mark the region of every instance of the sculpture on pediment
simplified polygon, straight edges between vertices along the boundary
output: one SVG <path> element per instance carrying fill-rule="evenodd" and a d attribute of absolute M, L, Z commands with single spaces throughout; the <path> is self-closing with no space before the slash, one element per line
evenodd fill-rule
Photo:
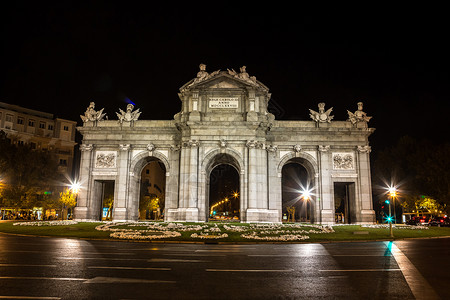
<path fill-rule="evenodd" d="M 202 64 L 199 65 L 199 73 L 198 71 L 197 76 L 189 86 L 208 79 L 217 75 L 220 71 L 220 70 L 215 71 L 210 74 L 207 72 L 206 71 L 206 65 L 202 63 Z"/>
<path fill-rule="evenodd" d="M 330 115 L 333 108 L 331 108 L 326 111 L 325 110 L 325 103 L 319 103 L 318 105 L 319 111 L 317 112 L 311 109 L 309 109 L 310 113 L 310 117 L 316 122 L 318 122 L 325 123 L 323 122 L 331 123 L 331 120 L 335 117 Z"/>
<path fill-rule="evenodd" d="M 89 121 L 93 122 L 97 121 L 101 121 L 106 114 L 104 113 L 103 112 L 104 108 L 98 111 L 95 110 L 95 104 L 94 102 L 90 102 L 90 103 L 84 114 L 84 116 L 82 115 L 80 115 L 81 118 L 84 123 L 88 122 Z"/>
<path fill-rule="evenodd" d="M 237 73 L 234 69 L 230 69 L 232 70 L 227 69 L 229 75 L 235 77 L 252 84 L 257 84 L 256 77 L 254 76 L 249 76 L 249 75 L 246 71 L 246 66 L 242 66 L 240 69 L 240 73 Z"/>
<path fill-rule="evenodd" d="M 367 123 L 372 117 L 366 116 L 368 115 L 364 112 L 363 111 L 363 102 L 359 102 L 357 103 L 358 107 L 358 110 L 353 113 L 347 110 L 349 118 L 348 121 L 349 121 L 354 125 L 359 122 L 363 122 Z"/>
<path fill-rule="evenodd" d="M 119 123 L 121 123 L 121 125 L 124 121 L 128 122 L 137 121 L 141 113 L 138 109 L 134 111 L 133 112 L 134 106 L 133 104 L 128 104 L 127 107 L 126 111 L 123 111 L 123 110 L 119 108 L 120 113 L 116 113 L 119 119 Z"/>

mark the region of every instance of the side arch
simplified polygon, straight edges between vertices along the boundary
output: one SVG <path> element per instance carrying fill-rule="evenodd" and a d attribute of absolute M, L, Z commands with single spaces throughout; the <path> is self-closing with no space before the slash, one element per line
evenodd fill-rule
<path fill-rule="evenodd" d="M 303 164 L 310 174 L 314 176 L 319 173 L 319 170 L 316 159 L 311 155 L 305 152 L 301 152 L 296 154 L 295 152 L 292 152 L 285 154 L 280 160 L 277 167 L 277 174 L 281 174 L 283 166 L 291 160 L 297 159 L 298 160 L 302 161 Z"/>
<path fill-rule="evenodd" d="M 131 161 L 129 170 L 128 179 L 128 196 L 127 203 L 128 219 L 130 220 L 137 221 L 139 218 L 139 208 L 141 177 L 141 173 L 144 167 L 150 162 L 154 160 L 158 160 L 163 163 L 166 171 L 165 178 L 166 181 L 164 193 L 167 199 L 169 185 L 167 180 L 170 170 L 170 165 L 166 157 L 161 153 L 157 151 L 142 151 L 133 157 Z"/>
<path fill-rule="evenodd" d="M 160 160 L 164 165 L 166 170 L 166 174 L 170 172 L 170 166 L 169 162 L 166 157 L 161 153 L 157 151 L 143 151 L 133 157 L 130 166 L 130 172 L 134 172 L 134 175 L 138 174 L 142 169 L 149 161 L 149 159 L 156 158 Z"/>

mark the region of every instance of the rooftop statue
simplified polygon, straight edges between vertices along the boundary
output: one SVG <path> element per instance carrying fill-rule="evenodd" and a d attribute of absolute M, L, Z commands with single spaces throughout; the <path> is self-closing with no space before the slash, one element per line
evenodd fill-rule
<path fill-rule="evenodd" d="M 367 116 L 365 112 L 362 111 L 363 107 L 363 102 L 359 102 L 357 103 L 358 107 L 358 110 L 353 113 L 347 110 L 349 118 L 348 121 L 349 121 L 354 125 L 359 122 L 369 122 L 369 121 L 372 117 Z"/>
<path fill-rule="evenodd" d="M 310 113 L 310 117 L 316 122 L 322 122 L 322 123 L 326 122 L 331 123 L 331 120 L 335 117 L 330 115 L 333 108 L 331 108 L 326 111 L 325 110 L 325 103 L 320 103 L 318 104 L 319 112 L 309 109 Z"/>
<path fill-rule="evenodd" d="M 229 74 L 230 75 L 245 81 L 250 83 L 253 84 L 257 84 L 256 78 L 255 76 L 251 76 L 250 78 L 249 74 L 246 71 L 246 66 L 242 66 L 240 69 L 240 73 L 237 73 L 234 69 L 228 70 L 230 69 L 227 69 Z"/>
<path fill-rule="evenodd" d="M 137 121 L 141 113 L 138 109 L 134 111 L 133 112 L 134 106 L 133 104 L 128 104 L 127 107 L 126 111 L 123 111 L 123 110 L 119 108 L 120 113 L 116 112 L 117 115 L 119 119 L 119 123 L 121 123 L 121 125 L 124 121 L 128 122 Z"/>
<path fill-rule="evenodd" d="M 215 76 L 216 75 L 221 71 L 219 70 L 215 71 L 210 74 L 207 72 L 206 71 L 206 65 L 204 64 L 200 64 L 199 67 L 200 71 L 197 73 L 197 77 L 194 80 L 190 85 L 196 84 L 197 83 L 208 79 Z"/>
<path fill-rule="evenodd" d="M 104 108 L 98 111 L 95 111 L 95 104 L 94 102 L 90 102 L 90 104 L 84 114 L 84 115 L 85 116 L 81 115 L 80 116 L 83 122 L 87 122 L 89 121 L 93 122 L 102 120 L 106 114 L 107 113 L 103 113 Z"/>

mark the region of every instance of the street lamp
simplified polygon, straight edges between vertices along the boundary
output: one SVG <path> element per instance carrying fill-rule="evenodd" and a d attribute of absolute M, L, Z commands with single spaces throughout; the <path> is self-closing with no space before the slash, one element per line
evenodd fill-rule
<path fill-rule="evenodd" d="M 389 187 L 389 188 L 388 192 L 390 197 L 391 197 L 394 207 L 394 220 L 395 224 L 397 224 L 396 219 L 395 202 L 395 198 L 397 195 L 397 191 L 395 187 Z"/>
<path fill-rule="evenodd" d="M 304 203 L 306 203 L 305 214 L 306 215 L 305 220 L 306 218 L 305 222 L 308 218 L 308 204 L 307 202 L 311 199 L 311 195 L 309 190 L 305 190 L 303 191 L 302 192 L 300 198 L 303 199 Z"/>

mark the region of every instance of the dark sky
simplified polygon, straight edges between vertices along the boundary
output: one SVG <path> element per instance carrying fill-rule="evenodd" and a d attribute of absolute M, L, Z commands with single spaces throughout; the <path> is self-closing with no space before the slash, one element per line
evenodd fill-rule
<path fill-rule="evenodd" d="M 149 1 L 12 1 L 1 6 L 1 58 L 0 101 L 52 113 L 59 117 L 74 120 L 81 124 L 79 115 L 83 114 L 90 101 L 95 101 L 97 109 L 104 107 L 110 119 L 116 119 L 115 112 L 126 107 L 125 99 L 130 98 L 142 112 L 141 119 L 170 119 L 181 109 L 177 94 L 181 86 L 196 76 L 199 63 L 205 63 L 209 72 L 247 66 L 247 72 L 269 87 L 278 119 L 310 120 L 308 108 L 317 110 L 317 103 L 326 102 L 326 108 L 333 107 L 334 120 L 346 120 L 348 110 L 355 111 L 357 101 L 364 101 L 364 111 L 373 118 L 368 125 L 377 129 L 371 140 L 372 148 L 380 149 L 404 135 L 423 138 L 448 140 L 449 133 L 446 108 L 449 98 L 449 74 L 448 19 L 442 7 L 342 7 L 321 7 L 314 9 L 302 5 L 294 8 L 285 3 L 279 6 L 270 1 L 270 5 L 257 4 L 244 6 L 242 2 L 210 2 L 182 5 L 172 2 L 164 5 Z"/>

